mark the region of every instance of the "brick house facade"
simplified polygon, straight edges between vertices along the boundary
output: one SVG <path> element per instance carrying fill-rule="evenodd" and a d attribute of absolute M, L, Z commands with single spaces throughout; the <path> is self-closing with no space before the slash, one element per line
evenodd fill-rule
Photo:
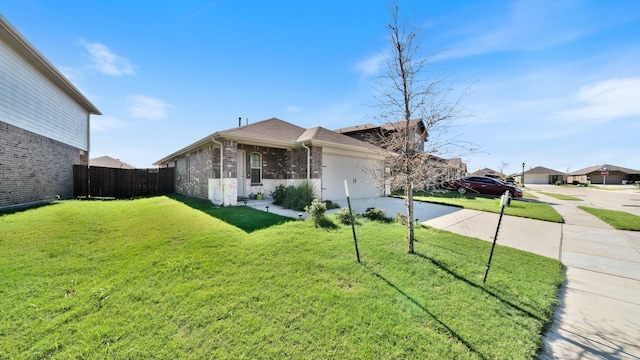
<path fill-rule="evenodd" d="M 228 205 L 235 205 L 238 200 L 253 194 L 261 193 L 268 197 L 277 185 L 294 185 L 304 181 L 309 181 L 315 189 L 316 197 L 322 198 L 339 196 L 337 186 L 326 177 L 331 175 L 344 176 L 340 171 L 351 171 L 348 177 L 362 179 L 360 183 L 365 184 L 366 174 L 358 169 L 358 164 L 369 162 L 371 166 L 375 166 L 375 162 L 381 159 L 378 148 L 370 144 L 321 128 L 305 129 L 275 118 L 215 133 L 172 154 L 156 162 L 157 167 L 176 167 L 176 193 L 210 199 L 213 202 Z M 336 157 L 336 153 L 349 159 L 353 162 L 345 169 L 330 160 Z M 375 187 L 363 185 L 358 189 L 362 195 L 376 196 L 379 192 Z"/>

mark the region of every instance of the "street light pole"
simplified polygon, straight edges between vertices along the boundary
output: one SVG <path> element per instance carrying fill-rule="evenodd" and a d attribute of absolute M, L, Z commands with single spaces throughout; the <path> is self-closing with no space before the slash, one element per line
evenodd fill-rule
<path fill-rule="evenodd" d="M 523 161 L 522 166 L 522 187 L 525 187 L 524 180 L 524 172 L 525 164 Z"/>

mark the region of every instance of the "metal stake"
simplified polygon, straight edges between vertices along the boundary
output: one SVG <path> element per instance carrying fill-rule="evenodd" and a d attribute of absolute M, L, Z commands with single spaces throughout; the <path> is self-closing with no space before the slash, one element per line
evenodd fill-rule
<path fill-rule="evenodd" d="M 348 206 L 351 220 L 351 224 L 354 241 L 355 248 L 357 259 L 357 260 L 360 264 L 360 259 L 357 240 L 355 229 L 355 222 L 352 209 L 351 206 L 348 188 L 347 182 L 348 181 L 344 180 L 345 191 L 348 203 Z"/>

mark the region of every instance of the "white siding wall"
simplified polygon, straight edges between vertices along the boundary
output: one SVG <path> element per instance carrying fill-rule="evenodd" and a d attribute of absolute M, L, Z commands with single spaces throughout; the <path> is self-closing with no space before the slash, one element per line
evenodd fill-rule
<path fill-rule="evenodd" d="M 10 124 L 43 136 L 50 138 L 83 150 L 89 150 L 89 125 L 87 112 L 23 59 L 4 43 L 0 42 L 0 97 L 0 120 Z"/>
<path fill-rule="evenodd" d="M 524 178 L 525 184 L 549 184 L 549 175 L 547 174 L 526 174 L 525 172 L 525 176 Z"/>
<path fill-rule="evenodd" d="M 352 198 L 371 198 L 381 196 L 383 190 L 377 188 L 367 169 L 371 168 L 374 169 L 379 166 L 378 160 L 364 157 L 359 157 L 353 153 L 349 154 L 345 152 L 332 152 L 328 147 L 323 147 L 322 162 L 323 169 L 322 180 L 322 199 L 336 201 L 346 199 L 344 185 L 344 181 L 347 180 L 350 196 Z"/>

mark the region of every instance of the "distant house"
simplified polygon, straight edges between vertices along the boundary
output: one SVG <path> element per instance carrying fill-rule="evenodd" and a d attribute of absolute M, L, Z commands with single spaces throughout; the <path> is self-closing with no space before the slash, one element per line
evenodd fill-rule
<path fill-rule="evenodd" d="M 454 158 L 448 159 L 429 154 L 424 151 L 425 142 L 427 138 L 427 132 L 426 127 L 422 119 L 414 119 L 409 122 L 409 128 L 416 142 L 415 151 L 423 156 L 427 156 L 432 167 L 432 174 L 425 174 L 430 178 L 431 182 L 436 183 L 461 177 L 466 175 L 467 171 L 466 164 L 459 158 Z M 386 148 L 384 139 L 399 131 L 403 131 L 406 125 L 406 121 L 399 121 L 376 125 L 370 123 L 342 128 L 334 130 L 337 132 L 359 140 L 369 142 L 377 145 Z"/>
<path fill-rule="evenodd" d="M 58 197 L 68 198 L 73 196 L 73 164 L 87 165 L 89 157 L 89 134 L 90 115 L 100 115 L 99 110 L 82 94 L 36 49 L 5 19 L 0 15 L 0 210 L 45 202 Z"/>
<path fill-rule="evenodd" d="M 135 169 L 135 167 L 129 164 L 118 159 L 113 158 L 108 156 L 101 156 L 103 157 L 94 158 L 89 160 L 89 166 L 98 167 L 114 168 L 127 169 Z"/>
<path fill-rule="evenodd" d="M 155 162 L 155 166 L 176 168 L 176 192 L 187 195 L 208 198 L 213 202 L 229 205 L 237 204 L 237 200 L 259 192 L 268 195 L 279 185 L 294 185 L 308 180 L 314 188 L 316 197 L 327 200 L 345 199 L 344 180 L 348 181 L 351 198 L 364 198 L 380 196 L 384 190 L 377 187 L 370 174 L 370 169 L 380 167 L 382 149 L 369 143 L 355 139 L 321 127 L 306 129 L 276 118 L 216 132 Z"/>
<path fill-rule="evenodd" d="M 369 124 L 358 125 L 334 130 L 335 132 L 346 135 L 359 140 L 369 142 L 385 148 L 383 139 L 390 136 L 394 133 L 405 130 L 406 125 L 406 121 L 400 121 L 398 122 L 392 122 L 379 125 Z M 409 128 L 416 140 L 416 147 L 415 151 L 419 152 L 424 150 L 425 141 L 427 137 L 425 125 L 421 119 L 409 120 Z"/>
<path fill-rule="evenodd" d="M 565 181 L 567 174 L 563 172 L 558 171 L 540 166 L 528 170 L 524 172 L 524 184 L 555 184 L 558 182 L 562 183 Z M 514 177 L 516 182 L 523 184 L 522 173 L 514 175 Z"/>
<path fill-rule="evenodd" d="M 606 177 L 606 184 L 615 184 L 632 183 L 636 181 L 640 181 L 640 171 L 609 164 L 603 164 L 589 167 L 572 172 L 568 174 L 568 182 L 571 183 L 594 184 L 605 184 L 605 178 L 602 174 L 603 169 L 608 169 L 608 174 Z"/>
<path fill-rule="evenodd" d="M 486 176 L 498 179 L 503 180 L 505 179 L 505 175 L 499 172 L 489 168 L 483 168 L 472 173 L 468 176 Z"/>

